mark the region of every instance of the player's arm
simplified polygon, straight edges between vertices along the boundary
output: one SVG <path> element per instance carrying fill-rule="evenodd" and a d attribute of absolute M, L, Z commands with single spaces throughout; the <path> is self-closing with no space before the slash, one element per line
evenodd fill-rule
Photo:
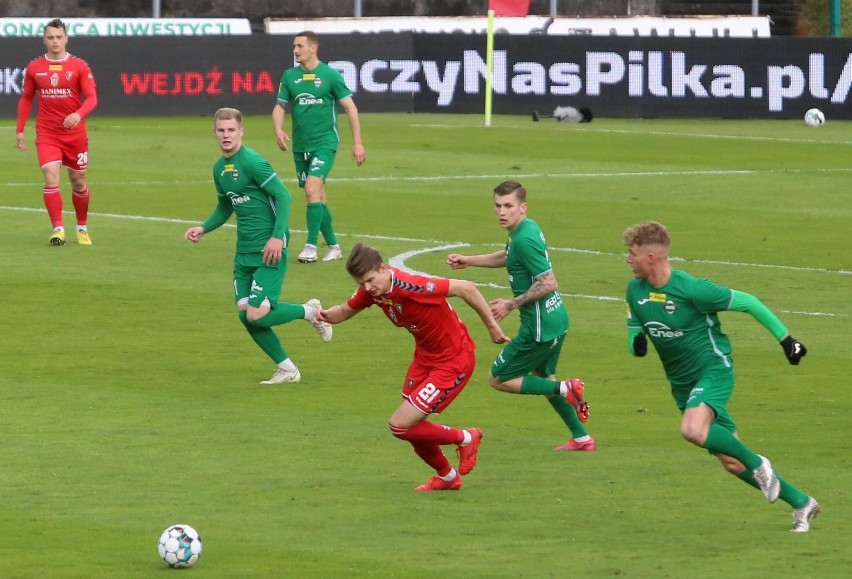
<path fill-rule="evenodd" d="M 732 290 L 732 297 L 728 310 L 749 313 L 779 341 L 790 364 L 798 365 L 802 357 L 806 356 L 807 350 L 803 344 L 792 337 L 780 319 L 754 295 L 742 291 Z"/>
<path fill-rule="evenodd" d="M 217 193 L 217 205 L 209 217 L 201 224 L 202 234 L 208 233 L 224 225 L 230 217 L 233 211 L 233 207 L 229 200 L 217 183 L 214 175 L 214 182 Z"/>
<path fill-rule="evenodd" d="M 497 320 L 501 320 L 508 316 L 510 312 L 526 304 L 535 302 L 546 296 L 558 290 L 558 285 L 555 275 L 551 269 L 538 276 L 527 291 L 511 299 L 495 299 L 490 302 L 492 313 Z"/>
<path fill-rule="evenodd" d="M 280 150 L 287 151 L 288 149 L 287 143 L 290 139 L 288 134 L 283 129 L 286 113 L 285 105 L 287 101 L 283 100 L 279 97 L 279 98 L 272 110 L 272 120 L 274 133 L 276 138 L 276 142 Z"/>
<path fill-rule="evenodd" d="M 212 213 L 202 225 L 191 227 L 185 231 L 184 238 L 194 243 L 198 243 L 205 234 L 216 229 L 225 223 L 228 219 L 233 211 L 232 206 L 225 195 L 219 195 L 217 204 Z"/>
<path fill-rule="evenodd" d="M 492 342 L 497 344 L 510 342 L 511 340 L 503 331 L 494 317 L 488 304 L 473 282 L 465 280 L 449 279 L 448 297 L 459 297 L 477 313 L 489 332 Z"/>
<path fill-rule="evenodd" d="M 82 80 L 81 83 L 81 92 L 83 97 L 83 101 L 80 107 L 76 112 L 83 118 L 87 117 L 95 108 L 98 103 L 98 101 L 95 81 L 90 69 Z"/>
<path fill-rule="evenodd" d="M 469 256 L 460 254 L 449 254 L 446 263 L 453 269 L 462 269 L 466 267 L 480 267 L 493 268 L 504 267 L 506 263 L 506 250 L 502 249 L 493 253 Z"/>
<path fill-rule="evenodd" d="M 276 216 L 272 234 L 273 238 L 283 239 L 289 223 L 292 201 L 292 197 L 289 191 L 268 163 L 266 163 L 261 176 L 263 180 L 259 185 L 262 190 L 270 197 L 274 204 L 275 208 Z"/>
<path fill-rule="evenodd" d="M 352 148 L 352 158 L 358 166 L 362 165 L 366 159 L 366 153 L 362 142 L 360 122 L 357 108 L 352 97 L 349 96 L 338 102 L 346 114 L 352 134 L 353 143 Z"/>
<path fill-rule="evenodd" d="M 345 321 L 357 315 L 361 310 L 357 310 L 351 307 L 346 302 L 327 309 L 320 310 L 317 314 L 317 321 L 324 321 L 334 325 Z"/>
<path fill-rule="evenodd" d="M 16 143 L 17 148 L 22 151 L 26 151 L 28 148 L 25 142 L 24 135 L 25 126 L 31 112 L 35 95 L 35 84 L 33 79 L 29 74 L 29 68 L 25 76 L 23 89 L 18 103 L 17 114 Z"/>

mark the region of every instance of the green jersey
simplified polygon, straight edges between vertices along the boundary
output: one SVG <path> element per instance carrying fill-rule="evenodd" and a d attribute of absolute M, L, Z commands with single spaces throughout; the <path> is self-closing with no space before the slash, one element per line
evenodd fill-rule
<path fill-rule="evenodd" d="M 650 337 L 661 360 L 668 379 L 673 385 L 694 383 L 706 369 L 716 365 L 732 368 L 730 340 L 722 331 L 717 312 L 729 310 L 735 298 L 735 290 L 717 285 L 705 279 L 696 278 L 683 271 L 673 270 L 666 286 L 656 288 L 643 279 L 634 278 L 628 285 L 626 295 L 628 307 L 628 329 L 640 329 Z"/>
<path fill-rule="evenodd" d="M 340 72 L 320 61 L 316 68 L 310 71 L 304 70 L 299 66 L 286 70 L 281 78 L 277 99 L 281 105 L 290 104 L 292 117 L 292 152 L 312 152 L 321 149 L 337 150 L 339 139 L 337 124 L 337 102 L 352 96 Z"/>
<path fill-rule="evenodd" d="M 508 271 L 510 284 L 514 297 L 527 292 L 537 278 L 553 269 L 548 253 L 544 235 L 538 224 L 530 218 L 524 218 L 510 234 L 506 247 L 506 267 Z M 537 342 L 547 342 L 565 333 L 569 325 L 568 315 L 561 296 L 557 290 L 539 300 L 522 305 L 519 309 L 521 324 L 519 334 L 527 334 Z"/>
<path fill-rule="evenodd" d="M 232 213 L 236 213 L 237 227 L 236 253 L 250 253 L 262 251 L 270 238 L 282 238 L 286 241 L 289 236 L 288 225 L 291 202 L 291 195 L 265 158 L 250 148 L 243 146 L 229 159 L 223 156 L 213 165 L 213 179 L 217 193 L 218 206 L 202 226 L 205 232 L 218 228 L 226 222 Z"/>

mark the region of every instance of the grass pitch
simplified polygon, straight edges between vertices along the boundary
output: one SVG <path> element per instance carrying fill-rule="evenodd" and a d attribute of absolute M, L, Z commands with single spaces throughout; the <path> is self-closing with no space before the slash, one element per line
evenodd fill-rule
<path fill-rule="evenodd" d="M 407 446 L 386 431 L 413 345 L 408 335 L 371 310 L 336 328 L 334 341 L 323 345 L 308 324 L 290 323 L 277 331 L 303 374 L 300 385 L 261 387 L 274 367 L 247 337 L 235 315 L 230 292 L 234 229 L 222 228 L 195 246 L 181 239 L 184 229 L 206 218 L 216 201 L 209 173 L 218 154 L 210 118 L 91 119 L 92 247 L 50 247 L 35 152 L 8 154 L 0 195 L 0 282 L 6 307 L 2 332 L 0 483 L 0 577 L 157 577 L 170 571 L 157 559 L 156 540 L 170 523 L 190 523 L 201 533 L 206 551 L 189 574 L 201 577 L 847 577 L 852 564 L 848 543 L 852 527 L 850 412 L 852 262 L 849 227 L 852 217 L 849 123 L 832 122 L 813 130 L 798 121 L 608 120 L 577 126 L 500 115 L 488 129 L 476 116 L 365 115 L 362 120 L 369 162 L 359 169 L 348 160 L 348 130 L 327 190 L 344 250 L 359 239 L 379 247 L 386 259 L 419 271 L 474 279 L 488 299 L 509 294 L 504 270 L 450 270 L 442 263 L 448 251 L 492 252 L 506 241 L 492 211 L 491 188 L 506 178 L 517 178 L 529 188 L 529 215 L 543 226 L 573 324 L 558 373 L 584 378 L 593 412 L 588 427 L 600 446 L 596 453 L 555 453 L 569 435 L 543 399 L 500 394 L 487 386 L 487 370 L 497 351 L 473 312 L 457 304 L 479 345 L 477 375 L 440 421 L 457 426 L 481 426 L 486 433 L 478 464 L 459 493 L 418 494 L 411 490 L 431 474 Z M 772 459 L 781 474 L 820 501 L 824 510 L 807 535 L 789 534 L 790 511 L 723 472 L 714 459 L 679 438 L 677 415 L 656 356 L 633 360 L 626 351 L 623 293 L 630 276 L 621 242 L 623 228 L 648 218 L 664 222 L 672 231 L 675 266 L 760 296 L 810 350 L 800 367 L 789 366 L 773 338 L 747 314 L 721 314 L 732 338 L 739 382 L 730 406 L 744 441 Z M 299 303 L 316 296 L 328 305 L 343 302 L 355 288 L 341 263 L 300 265 L 292 252 L 282 299 Z M 292 158 L 276 150 L 268 117 L 246 118 L 246 144 L 266 154 L 293 193 L 293 249 L 304 242 L 304 200 L 292 177 Z M 11 144 L 14 128 L 12 120 L 0 126 L 0 137 Z M 68 181 L 63 181 L 66 210 L 71 208 Z M 515 316 L 505 323 L 510 335 L 517 329 Z"/>

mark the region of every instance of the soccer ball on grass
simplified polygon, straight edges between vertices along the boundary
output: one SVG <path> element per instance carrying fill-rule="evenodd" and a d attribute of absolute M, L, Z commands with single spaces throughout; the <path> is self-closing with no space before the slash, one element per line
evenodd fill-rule
<path fill-rule="evenodd" d="M 825 117 L 823 112 L 816 108 L 812 108 L 807 110 L 804 116 L 804 121 L 806 125 L 813 127 L 822 126 L 825 122 Z"/>
<path fill-rule="evenodd" d="M 198 560 L 202 552 L 202 543 L 198 532 L 190 526 L 185 524 L 179 524 L 168 527 L 161 535 L 158 542 L 158 553 L 162 560 L 171 567 L 180 568 L 193 566 Z"/>

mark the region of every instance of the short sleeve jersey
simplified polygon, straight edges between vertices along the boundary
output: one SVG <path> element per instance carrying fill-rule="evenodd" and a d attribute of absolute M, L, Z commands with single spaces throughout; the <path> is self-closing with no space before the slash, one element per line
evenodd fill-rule
<path fill-rule="evenodd" d="M 236 253 L 251 253 L 261 251 L 272 236 L 275 228 L 276 215 L 281 208 L 276 206 L 276 200 L 263 189 L 273 180 L 279 178 L 266 159 L 252 149 L 243 145 L 236 154 L 229 158 L 221 157 L 213 166 L 213 178 L 220 205 L 230 205 L 231 211 L 236 214 L 237 226 L 237 238 Z M 288 204 L 292 201 L 288 192 L 284 200 Z"/>
<path fill-rule="evenodd" d="M 89 66 L 85 61 L 68 53 L 64 59 L 52 61 L 43 55 L 34 59 L 27 65 L 24 77 L 23 95 L 29 97 L 35 95 L 38 99 L 38 110 L 36 118 L 36 131 L 40 134 L 53 134 L 64 135 L 86 131 L 83 119 L 74 129 L 64 129 L 63 122 L 66 117 L 80 108 L 83 95 L 95 89 L 95 81 Z"/>
<path fill-rule="evenodd" d="M 731 368 L 731 342 L 722 331 L 717 312 L 729 310 L 735 292 L 730 288 L 719 286 L 705 279 L 696 278 L 683 271 L 672 270 L 672 274 L 666 286 L 656 288 L 643 279 L 634 279 L 628 284 L 626 296 L 628 307 L 628 328 L 642 328 L 653 343 L 663 364 L 668 380 L 673 384 L 689 384 L 695 382 L 704 370 L 718 363 Z"/>
<path fill-rule="evenodd" d="M 524 218 L 509 235 L 509 240 L 506 246 L 506 266 L 513 295 L 517 296 L 527 292 L 537 278 L 553 269 L 548 253 L 545 237 L 539 225 L 530 218 Z M 569 317 L 559 291 L 554 292 L 536 301 L 525 304 L 520 307 L 520 334 L 530 336 L 537 342 L 547 342 L 565 333 L 569 326 Z"/>
<path fill-rule="evenodd" d="M 374 298 L 363 288 L 359 288 L 347 302 L 348 307 L 359 311 L 374 305 L 379 307 L 396 327 L 405 327 L 415 339 L 414 359 L 420 363 L 441 365 L 447 361 L 455 358 L 462 352 L 468 351 L 473 342 L 466 327 L 447 300 L 449 289 L 449 280 L 444 278 L 431 278 L 413 274 L 391 267 L 392 282 L 390 291 L 378 298 Z"/>
<path fill-rule="evenodd" d="M 291 107 L 292 121 L 292 151 L 297 152 L 312 152 L 322 149 L 338 150 L 339 134 L 337 124 L 337 103 L 352 95 L 340 73 L 321 61 L 314 70 L 306 71 L 299 66 L 286 70 L 281 79 L 277 98 L 281 104 L 289 103 Z"/>

